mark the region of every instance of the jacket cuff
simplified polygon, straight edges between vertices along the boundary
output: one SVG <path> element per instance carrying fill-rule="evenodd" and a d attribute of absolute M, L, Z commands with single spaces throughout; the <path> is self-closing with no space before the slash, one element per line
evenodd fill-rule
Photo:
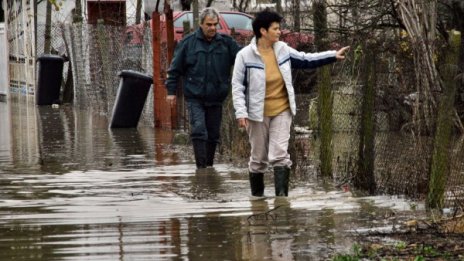
<path fill-rule="evenodd" d="M 236 115 L 236 119 L 244 118 L 248 118 L 248 115 L 247 114 L 237 113 L 236 113 L 235 117 Z"/>
<path fill-rule="evenodd" d="M 167 88 L 167 95 L 176 95 L 176 93 L 175 89 L 171 88 Z"/>

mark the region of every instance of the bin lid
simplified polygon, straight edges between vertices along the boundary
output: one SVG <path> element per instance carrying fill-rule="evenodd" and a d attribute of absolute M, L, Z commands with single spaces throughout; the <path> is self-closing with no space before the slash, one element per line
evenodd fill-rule
<path fill-rule="evenodd" d="M 55 54 L 43 54 L 38 58 L 36 59 L 38 60 L 64 60 L 63 56 Z"/>
<path fill-rule="evenodd" d="M 124 77 L 137 78 L 141 80 L 143 80 L 151 82 L 153 81 L 153 77 L 150 75 L 144 74 L 144 73 L 132 70 L 123 70 L 118 73 L 118 74 L 120 77 Z"/>
<path fill-rule="evenodd" d="M 36 59 L 39 60 L 59 60 L 64 61 L 64 58 L 63 57 L 59 55 L 49 54 L 42 54 L 41 56 Z"/>

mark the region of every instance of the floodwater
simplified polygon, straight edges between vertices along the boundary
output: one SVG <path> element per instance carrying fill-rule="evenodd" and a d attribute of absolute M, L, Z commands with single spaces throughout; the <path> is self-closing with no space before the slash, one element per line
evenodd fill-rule
<path fill-rule="evenodd" d="M 47 106 L 41 108 L 18 101 L 9 101 L 0 105 L 0 260 L 327 260 L 333 253 L 350 251 L 356 233 L 367 230 L 390 229 L 397 220 L 418 214 L 422 207 L 399 197 L 376 196 L 372 197 L 355 197 L 350 190 L 323 186 L 315 180 L 291 185 L 288 198 L 274 198 L 272 177 L 267 175 L 265 193 L 271 197 L 260 200 L 251 200 L 246 169 L 220 163 L 205 171 L 196 171 L 190 148 L 171 144 L 172 132 L 141 126 L 137 129 L 109 130 L 107 117 L 65 107 L 54 109 Z"/>

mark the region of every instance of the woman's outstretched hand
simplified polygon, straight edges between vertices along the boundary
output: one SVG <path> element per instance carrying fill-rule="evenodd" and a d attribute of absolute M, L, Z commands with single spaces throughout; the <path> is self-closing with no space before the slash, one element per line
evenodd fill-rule
<path fill-rule="evenodd" d="M 347 46 L 343 47 L 336 52 L 336 56 L 337 60 L 341 60 L 345 59 L 345 53 L 349 50 L 350 46 Z"/>
<path fill-rule="evenodd" d="M 244 129 L 248 127 L 248 119 L 246 118 L 240 118 L 238 119 L 237 120 L 238 126 L 241 130 L 242 128 Z"/>

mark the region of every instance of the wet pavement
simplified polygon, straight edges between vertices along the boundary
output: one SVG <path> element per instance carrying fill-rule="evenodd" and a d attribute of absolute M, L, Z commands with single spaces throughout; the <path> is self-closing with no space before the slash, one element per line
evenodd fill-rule
<path fill-rule="evenodd" d="M 109 130 L 107 116 L 65 107 L 56 108 L 28 105 L 24 102 L 9 101 L 0 105 L 0 260 L 327 260 L 334 252 L 347 252 L 352 248 L 353 236 L 363 230 L 388 229 L 397 221 L 419 213 L 423 207 L 398 197 L 377 196 L 373 197 L 355 197 L 349 190 L 323 186 L 316 181 L 292 182 L 288 198 L 274 198 L 272 175 L 266 175 L 266 199 L 251 200 L 246 169 L 220 162 L 213 168 L 201 171 L 195 169 L 190 148 L 171 144 L 172 132 L 141 126 L 137 129 Z"/>

